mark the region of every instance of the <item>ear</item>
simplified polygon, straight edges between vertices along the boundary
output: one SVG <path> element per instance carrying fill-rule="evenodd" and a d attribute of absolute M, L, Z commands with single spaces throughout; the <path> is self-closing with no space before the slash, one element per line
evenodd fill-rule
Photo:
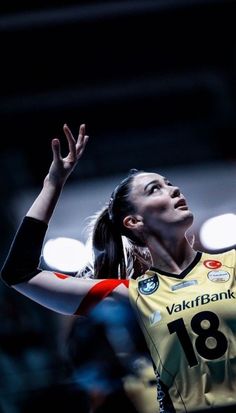
<path fill-rule="evenodd" d="M 132 230 L 133 229 L 137 229 L 141 226 L 143 225 L 142 217 L 138 215 L 127 215 L 123 220 L 123 225 L 127 228 Z"/>

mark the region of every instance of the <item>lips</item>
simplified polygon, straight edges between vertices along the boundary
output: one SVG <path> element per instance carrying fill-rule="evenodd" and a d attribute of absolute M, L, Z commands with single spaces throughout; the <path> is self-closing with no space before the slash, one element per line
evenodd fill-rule
<path fill-rule="evenodd" d="M 176 203 L 174 207 L 175 207 L 175 209 L 180 207 L 184 207 L 187 208 L 187 206 L 186 202 L 184 198 L 180 198 L 182 199 L 179 199 L 177 203 Z"/>

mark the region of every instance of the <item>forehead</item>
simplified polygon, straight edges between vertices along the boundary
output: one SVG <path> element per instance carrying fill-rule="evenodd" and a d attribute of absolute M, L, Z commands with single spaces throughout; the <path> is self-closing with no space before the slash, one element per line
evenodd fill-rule
<path fill-rule="evenodd" d="M 133 184 L 132 188 L 133 192 L 143 192 L 144 189 L 146 185 L 153 181 L 161 182 L 166 181 L 166 178 L 163 176 L 159 174 L 155 173 L 150 173 L 144 172 L 139 174 L 134 177 Z"/>

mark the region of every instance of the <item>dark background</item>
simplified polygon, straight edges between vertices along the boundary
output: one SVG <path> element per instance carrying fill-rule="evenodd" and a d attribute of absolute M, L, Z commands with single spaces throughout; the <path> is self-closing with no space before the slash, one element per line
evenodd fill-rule
<path fill-rule="evenodd" d="M 39 186 L 51 160 L 50 141 L 54 136 L 63 137 L 62 126 L 66 121 L 76 135 L 80 123 L 85 122 L 92 141 L 89 151 L 85 153 L 81 161 L 80 176 L 85 180 L 125 173 L 132 167 L 144 169 L 160 167 L 195 165 L 220 161 L 235 161 L 236 104 L 236 54 L 235 11 L 236 1 L 219 0 L 107 1 L 22 1 L 18 2 L 10 1 L 0 3 L 1 74 L 0 81 L 0 122 L 1 126 L 0 155 L 1 168 L 0 181 L 0 208 L 1 216 L 0 263 L 4 258 L 14 231 L 15 221 L 9 206 L 16 191 L 20 195 L 26 188 Z M 45 320 L 32 334 L 34 321 L 25 331 L 25 321 L 19 322 L 13 309 L 19 305 L 26 306 L 25 314 L 30 314 L 34 309 L 40 320 L 48 319 L 48 328 L 55 328 L 55 321 L 50 312 L 28 303 L 11 292 L 6 295 L 9 306 L 5 317 L 12 317 L 22 337 L 21 343 L 29 343 L 28 333 L 40 349 L 47 349 L 51 361 L 48 371 L 52 372 L 57 362 L 53 357 L 55 335 L 49 346 L 45 339 Z M 2 342 L 7 343 L 2 349 L 6 354 L 9 342 L 16 339 L 7 323 L 8 338 L 2 328 Z M 3 413 L 16 413 L 10 403 Z M 13 394 L 6 389 L 7 403 Z M 26 364 L 22 364 L 23 371 L 28 370 Z M 70 179 L 76 179 L 76 172 Z"/>
<path fill-rule="evenodd" d="M 39 186 L 51 160 L 50 139 L 55 136 L 62 137 L 62 125 L 66 121 L 76 135 L 80 123 L 85 122 L 93 142 L 81 161 L 80 176 L 85 179 L 126 172 L 130 168 L 149 168 L 162 166 L 189 165 L 220 160 L 235 159 L 235 152 L 231 149 L 235 139 L 236 111 L 235 75 L 236 55 L 235 16 L 235 1 L 194 1 L 188 0 L 140 1 L 68 1 L 0 2 L 1 74 L 0 116 L 1 126 L 1 208 L 3 231 L 0 247 L 4 255 L 6 242 L 12 221 L 8 206 L 14 191 L 29 186 Z M 77 178 L 75 173 L 71 179 Z"/>
<path fill-rule="evenodd" d="M 133 163 L 144 166 L 186 164 L 232 157 L 230 141 L 234 137 L 235 121 L 235 1 L 136 1 L 102 2 L 97 1 L 43 2 L 1 3 L 0 31 L 1 37 L 1 92 L 0 103 L 1 125 L 1 149 L 11 156 L 22 156 L 31 173 L 32 184 L 38 184 L 49 161 L 50 151 L 46 150 L 52 137 L 62 135 L 62 124 L 67 121 L 75 133 L 81 121 L 87 123 L 87 130 L 94 140 L 80 173 L 88 178 L 122 172 Z"/>

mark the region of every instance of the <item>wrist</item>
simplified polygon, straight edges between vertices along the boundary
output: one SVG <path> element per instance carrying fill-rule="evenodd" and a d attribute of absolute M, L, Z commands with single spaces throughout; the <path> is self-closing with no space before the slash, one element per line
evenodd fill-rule
<path fill-rule="evenodd" d="M 65 183 L 65 180 L 51 179 L 53 178 L 49 176 L 49 173 L 45 178 L 43 184 L 43 188 L 50 191 L 60 192 L 63 188 Z"/>

